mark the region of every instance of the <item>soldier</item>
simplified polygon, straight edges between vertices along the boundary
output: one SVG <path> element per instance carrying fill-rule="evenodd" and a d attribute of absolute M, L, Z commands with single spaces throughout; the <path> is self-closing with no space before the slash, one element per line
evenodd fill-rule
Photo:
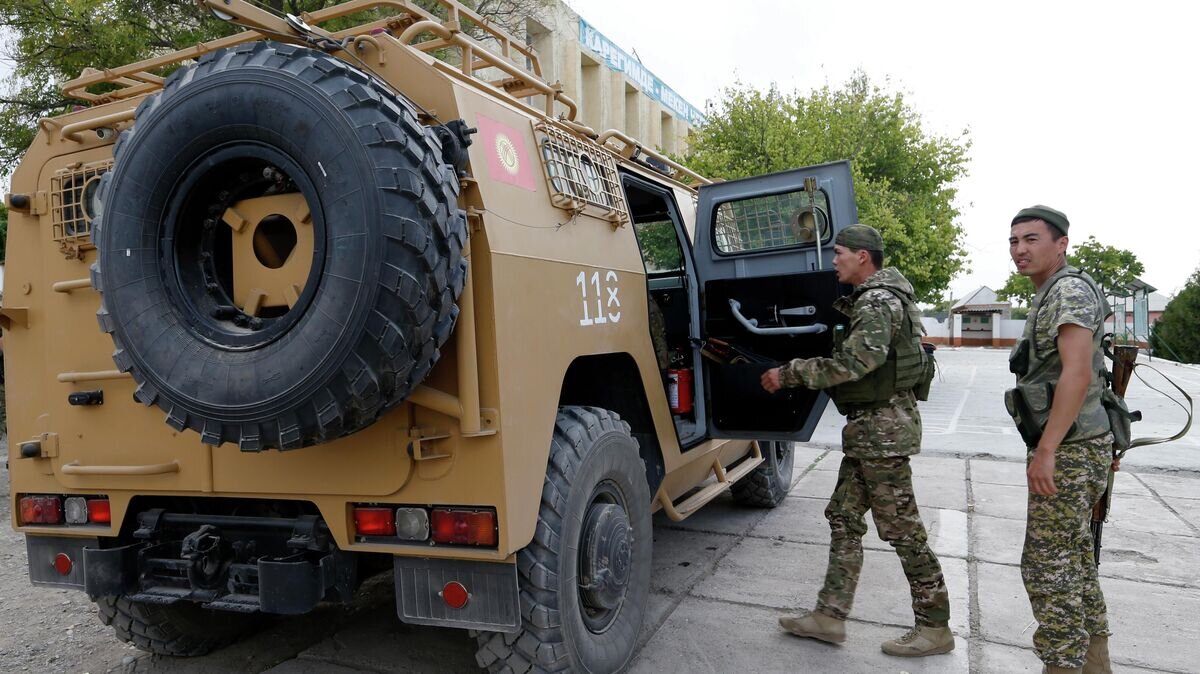
<path fill-rule="evenodd" d="M 940 564 L 929 546 L 913 491 L 909 457 L 920 450 L 921 423 L 913 388 L 925 375 L 920 343 L 921 326 L 910 283 L 893 267 L 884 268 L 881 235 L 871 227 L 855 223 L 837 234 L 834 264 L 839 281 L 856 286 L 852 294 L 838 300 L 834 307 L 851 318 L 848 333 L 829 358 L 796 359 L 762 374 L 762 386 L 771 393 L 785 387 L 828 389 L 840 412 L 847 415 L 837 486 L 824 513 L 831 527 L 830 554 L 825 580 L 813 612 L 780 618 L 780 624 L 792 634 L 834 643 L 845 641 L 845 622 L 851 609 L 863 559 L 862 537 L 867 531 L 864 516 L 870 509 L 881 538 L 894 546 L 909 582 L 916 625 L 903 636 L 883 643 L 883 652 L 898 656 L 923 656 L 949 652 L 956 646 L 949 624 L 949 599 Z"/>
<path fill-rule="evenodd" d="M 1026 533 L 1021 564 L 1023 580 L 1038 626 L 1033 638 L 1034 647 L 1047 672 L 1085 672 L 1092 674 L 1110 673 L 1106 608 L 1097 577 L 1090 526 L 1090 511 L 1105 489 L 1113 441 L 1107 416 L 1101 404 L 1103 360 L 1101 337 L 1109 306 L 1092 278 L 1066 263 L 1068 219 L 1062 212 L 1040 205 L 1021 210 L 1011 222 L 1010 253 L 1019 273 L 1030 278 L 1038 290 L 1031 306 L 1023 337 L 1010 354 L 1010 369 L 1017 377 L 1017 386 L 1005 393 L 1005 403 L 1027 445 L 1028 503 Z"/>

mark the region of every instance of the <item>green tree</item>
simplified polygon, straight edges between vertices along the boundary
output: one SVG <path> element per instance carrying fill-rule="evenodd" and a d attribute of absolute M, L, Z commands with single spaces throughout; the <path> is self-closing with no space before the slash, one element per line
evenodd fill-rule
<path fill-rule="evenodd" d="M 1121 290 L 1145 272 L 1144 266 L 1131 251 L 1117 248 L 1100 243 L 1094 236 L 1090 236 L 1087 240 L 1075 248 L 1073 253 L 1068 253 L 1068 263 L 1086 272 L 1106 291 Z"/>
<path fill-rule="evenodd" d="M 1016 301 L 1020 305 L 1028 307 L 1036 293 L 1036 288 L 1029 278 L 1016 272 L 1011 272 L 1005 283 L 996 293 L 999 299 L 1004 300 Z"/>
<path fill-rule="evenodd" d="M 956 206 L 956 181 L 966 174 L 970 142 L 967 131 L 952 137 L 931 134 L 923 128 L 920 116 L 906 103 L 902 93 L 887 91 L 873 84 L 865 74 L 859 72 L 838 88 L 828 86 L 806 93 L 784 94 L 774 87 L 763 91 L 739 84 L 726 90 L 717 110 L 689 139 L 688 165 L 711 178 L 733 179 L 848 158 L 852 163 L 859 220 L 879 228 L 884 238 L 888 264 L 896 265 L 913 284 L 920 299 L 933 302 L 947 290 L 952 277 L 967 267 Z"/>
<path fill-rule="evenodd" d="M 8 173 L 35 137 L 37 120 L 65 112 L 80 102 L 67 98 L 62 91 L 62 84 L 81 75 L 85 68 L 114 68 L 241 31 L 237 25 L 217 19 L 192 0 L 0 0 L 0 34 L 5 36 L 0 55 L 14 63 L 16 68 L 0 86 L 0 176 Z M 466 0 L 484 18 L 511 29 L 548 0 Z M 341 0 L 250 0 L 254 4 L 280 12 L 298 14 L 338 4 Z M 348 23 L 380 17 L 395 10 L 373 10 L 324 25 L 327 29 L 337 29 Z M 416 2 L 438 15 L 446 15 L 436 0 L 420 0 Z M 479 37 L 478 27 L 464 21 L 464 30 Z"/>
<path fill-rule="evenodd" d="M 1200 267 L 1191 276 L 1185 286 L 1167 305 L 1162 315 L 1152 327 L 1150 342 L 1155 354 L 1191 363 L 1200 363 L 1200 332 L 1196 329 L 1200 322 Z"/>

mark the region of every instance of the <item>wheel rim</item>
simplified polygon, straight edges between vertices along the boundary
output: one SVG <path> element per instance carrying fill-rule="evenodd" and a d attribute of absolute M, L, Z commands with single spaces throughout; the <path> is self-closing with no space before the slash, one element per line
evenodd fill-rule
<path fill-rule="evenodd" d="M 624 605 L 632 574 L 634 540 L 624 496 L 613 482 L 605 481 L 596 487 L 590 498 L 579 540 L 578 589 L 582 619 L 589 631 L 599 634 L 611 627 Z"/>
<path fill-rule="evenodd" d="M 174 307 L 189 330 L 213 346 L 233 351 L 258 348 L 281 337 L 300 320 L 315 294 L 324 263 L 325 226 L 314 186 L 296 162 L 275 148 L 252 142 L 241 142 L 217 148 L 194 161 L 183 173 L 167 204 L 159 250 L 166 288 L 176 299 Z"/>

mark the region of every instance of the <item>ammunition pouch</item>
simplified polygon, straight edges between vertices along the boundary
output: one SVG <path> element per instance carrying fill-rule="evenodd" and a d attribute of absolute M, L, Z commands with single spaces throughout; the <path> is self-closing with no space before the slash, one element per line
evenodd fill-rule
<path fill-rule="evenodd" d="M 920 376 L 912 390 L 917 400 L 922 401 L 928 401 L 931 390 L 932 382 L 935 376 L 937 367 L 936 360 L 933 353 L 933 345 L 922 345 L 924 356 L 922 361 Z"/>
<path fill-rule="evenodd" d="M 1107 386 L 1101 393 L 1101 404 L 1108 417 L 1113 437 L 1114 450 L 1122 452 L 1129 449 L 1132 441 L 1131 434 L 1131 422 L 1141 420 L 1141 412 L 1129 410 L 1125 401 Z"/>
<path fill-rule="evenodd" d="M 1035 447 L 1039 444 L 1044 427 L 1045 421 L 1048 417 L 1048 412 L 1044 415 L 1035 414 L 1026 397 L 1023 388 L 1018 387 L 1005 391 L 1004 397 L 1005 407 L 1015 423 L 1018 431 L 1027 447 Z"/>
<path fill-rule="evenodd" d="M 1031 345 L 1029 339 L 1021 338 L 1016 344 L 1009 356 L 1009 369 L 1011 373 L 1020 377 L 1025 375 L 1029 371 Z"/>

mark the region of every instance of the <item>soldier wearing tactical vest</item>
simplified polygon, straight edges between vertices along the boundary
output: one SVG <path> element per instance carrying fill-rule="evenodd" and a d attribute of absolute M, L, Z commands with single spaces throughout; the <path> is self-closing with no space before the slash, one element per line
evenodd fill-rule
<path fill-rule="evenodd" d="M 920 348 L 921 324 L 910 283 L 894 268 L 883 268 L 882 240 L 877 230 L 857 223 L 842 230 L 835 240 L 834 266 L 839 281 L 856 286 L 852 294 L 837 301 L 835 307 L 850 318 L 849 331 L 828 358 L 796 359 L 762 374 L 762 386 L 771 393 L 787 386 L 826 389 L 848 421 L 843 431 L 843 454 L 836 488 L 824 513 L 831 527 L 830 554 L 825 580 L 813 612 L 780 618 L 779 624 L 794 635 L 835 643 L 845 641 L 845 622 L 851 609 L 863 561 L 862 537 L 867 531 L 864 516 L 870 509 L 881 538 L 891 544 L 898 554 L 910 585 L 915 626 L 901 637 L 882 643 L 883 652 L 898 656 L 923 656 L 949 652 L 956 646 L 949 625 L 949 599 L 940 564 L 928 544 L 913 491 L 909 456 L 919 452 L 922 430 L 914 389 L 927 384 L 933 366 Z"/>
<path fill-rule="evenodd" d="M 1101 342 L 1104 320 L 1110 311 L 1103 294 L 1088 275 L 1066 264 L 1068 220 L 1062 212 L 1040 205 L 1021 210 L 1010 224 L 1010 253 L 1019 273 L 1030 278 L 1037 288 L 1022 338 L 1010 354 L 1010 370 L 1017 376 L 1017 387 L 1006 392 L 1004 400 L 1027 446 L 1028 505 L 1026 531 L 1021 566 L 1023 580 L 1038 626 L 1033 636 L 1034 647 L 1047 672 L 1110 673 L 1106 606 L 1097 577 L 1090 526 L 1091 509 L 1105 489 L 1113 439 L 1101 399 L 1104 365 Z"/>

